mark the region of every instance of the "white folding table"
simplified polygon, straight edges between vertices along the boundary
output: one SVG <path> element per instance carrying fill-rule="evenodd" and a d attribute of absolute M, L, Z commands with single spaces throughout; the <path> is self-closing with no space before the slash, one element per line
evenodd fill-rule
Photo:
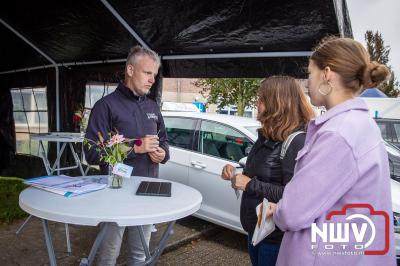
<path fill-rule="evenodd" d="M 46 191 L 34 188 L 28 188 L 21 192 L 19 199 L 19 205 L 25 211 L 42 219 L 42 223 L 51 266 L 57 265 L 48 224 L 48 220 L 64 223 L 80 225 L 95 226 L 103 223 L 90 252 L 88 258 L 81 259 L 81 265 L 92 265 L 97 251 L 107 230 L 108 224 L 113 222 L 121 226 L 139 226 L 140 235 L 146 256 L 146 261 L 137 265 L 154 265 L 161 254 L 172 231 L 173 226 L 176 220 L 191 215 L 199 209 L 202 201 L 202 196 L 197 190 L 179 183 L 158 179 L 134 176 L 129 179 L 125 179 L 122 189 L 106 189 L 70 198 L 65 197 Z M 172 183 L 171 197 L 137 196 L 136 191 L 141 181 L 163 181 Z M 151 254 L 144 238 L 142 225 L 156 224 L 168 222 L 167 228 L 153 254 Z"/>
<path fill-rule="evenodd" d="M 51 132 L 47 133 L 39 134 L 35 133 L 30 135 L 31 140 L 35 140 L 39 141 L 39 154 L 43 161 L 46 171 L 48 175 L 52 175 L 56 171 L 60 171 L 72 169 L 79 168 L 82 175 L 86 175 L 85 171 L 84 171 L 82 166 L 81 161 L 75 149 L 74 144 L 83 142 L 84 138 L 80 133 L 60 132 Z M 54 142 L 62 144 L 60 151 L 57 155 L 52 167 L 48 159 L 47 152 L 44 147 L 43 142 L 45 141 L 50 142 Z M 68 145 L 71 152 L 75 162 L 75 165 L 64 167 L 60 167 L 59 164 L 61 158 Z"/>

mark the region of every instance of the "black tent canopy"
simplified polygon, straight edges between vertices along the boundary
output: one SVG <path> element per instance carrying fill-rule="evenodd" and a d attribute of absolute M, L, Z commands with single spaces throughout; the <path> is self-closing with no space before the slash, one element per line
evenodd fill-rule
<path fill-rule="evenodd" d="M 6 23 L 34 44 L 58 64 L 63 65 L 73 65 L 83 63 L 98 63 L 123 62 L 131 46 L 140 44 L 155 50 L 163 59 L 163 77 L 265 77 L 266 75 L 283 73 L 298 76 L 302 75 L 299 66 L 303 66 L 313 46 L 325 35 L 352 36 L 345 0 L 237 0 L 205 1 L 190 0 L 170 1 L 96 0 L 74 1 L 28 1 L 14 0 L 2 5 L 0 16 L 3 26 L 0 26 L 2 41 L 0 45 L 1 56 L 0 73 L 26 68 L 47 66 L 50 62 L 18 37 L 5 26 Z"/>

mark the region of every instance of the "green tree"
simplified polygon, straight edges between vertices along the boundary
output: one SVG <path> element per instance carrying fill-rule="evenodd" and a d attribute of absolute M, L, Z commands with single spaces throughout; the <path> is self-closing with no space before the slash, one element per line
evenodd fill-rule
<path fill-rule="evenodd" d="M 384 41 L 381 34 L 377 30 L 374 34 L 372 31 L 367 31 L 365 34 L 365 40 L 367 44 L 367 49 L 371 57 L 371 61 L 375 61 L 385 65 L 389 68 L 391 72 L 391 76 L 389 80 L 379 85 L 379 89 L 384 92 L 387 96 L 392 97 L 396 97 L 400 94 L 399 87 L 399 83 L 396 79 L 394 71 L 391 70 L 391 66 L 387 64 L 389 63 L 390 46 L 385 46 Z"/>
<path fill-rule="evenodd" d="M 395 74 L 393 70 L 391 70 L 391 76 L 389 80 L 381 84 L 379 87 L 387 96 L 392 97 L 398 97 L 400 93 L 400 88 L 399 90 L 400 85 L 399 81 L 396 80 Z"/>
<path fill-rule="evenodd" d="M 259 88 L 261 79 L 251 78 L 215 78 L 211 79 L 200 79 L 195 82 L 195 85 L 203 89 L 200 92 L 203 96 L 207 98 L 207 103 L 216 104 L 218 105 L 218 108 L 223 108 L 230 105 L 236 105 L 237 109 L 237 115 L 243 116 L 246 107 L 250 107 L 254 106 L 257 97 L 257 93 Z"/>

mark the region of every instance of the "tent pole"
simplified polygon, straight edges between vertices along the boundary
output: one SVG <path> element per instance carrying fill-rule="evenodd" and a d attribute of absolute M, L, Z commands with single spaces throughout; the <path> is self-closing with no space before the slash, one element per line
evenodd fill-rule
<path fill-rule="evenodd" d="M 171 60 L 204 59 L 219 59 L 242 58 L 266 58 L 283 57 L 281 58 L 288 57 L 307 57 L 311 56 L 312 52 L 308 51 L 289 51 L 285 52 L 263 52 L 241 53 L 227 53 L 205 54 L 199 54 L 177 55 L 168 55 L 162 56 L 162 60 Z"/>
<path fill-rule="evenodd" d="M 100 60 L 96 61 L 80 62 L 60 63 L 56 65 L 59 66 L 67 67 L 72 66 L 91 65 L 100 64 L 115 63 L 119 63 L 126 62 L 126 59 L 115 59 L 111 60 Z M 6 71 L 0 72 L 0 76 L 2 74 L 10 74 L 18 72 L 23 72 L 28 71 L 41 69 L 50 67 L 54 67 L 54 65 L 50 64 L 52 65 L 35 66 L 37 67 L 24 68 L 13 70 Z"/>
<path fill-rule="evenodd" d="M 173 55 L 161 56 L 163 60 L 173 60 L 196 59 L 215 59 L 224 58 L 228 59 L 241 58 L 261 58 L 284 57 L 309 57 L 312 52 L 308 51 L 293 51 L 291 52 L 268 52 L 246 53 L 234 53 L 212 54 L 202 54 L 180 55 Z M 60 63 L 56 65 L 61 66 L 67 67 L 72 66 L 93 65 L 97 64 L 120 63 L 126 62 L 126 59 L 115 59 L 111 60 L 103 60 L 82 62 L 78 62 Z M 39 66 L 28 68 L 23 68 L 19 69 L 0 72 L 0 74 L 9 74 L 18 72 L 22 72 L 52 67 L 55 65 L 45 65 L 43 66 Z"/>
<path fill-rule="evenodd" d="M 142 47 L 149 49 L 151 49 L 146 43 L 132 28 L 120 15 L 107 1 L 108 0 L 100 0 L 105 6 L 113 15 L 125 28 L 127 30 L 128 30 L 131 35 L 139 42 Z"/>
<path fill-rule="evenodd" d="M 2 19 L 0 19 L 0 23 L 1 23 L 20 38 L 26 43 L 29 45 L 40 54 L 48 60 L 55 69 L 56 94 L 56 131 L 59 132 L 60 130 L 60 117 L 59 96 L 59 68 L 57 63 L 51 58 L 31 42 Z M 57 144 L 57 156 L 58 156 L 60 148 L 60 146 L 58 142 Z"/>

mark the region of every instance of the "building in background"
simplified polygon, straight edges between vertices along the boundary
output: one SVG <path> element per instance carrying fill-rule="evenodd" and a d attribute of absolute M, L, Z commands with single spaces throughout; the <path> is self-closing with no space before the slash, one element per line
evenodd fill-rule
<path fill-rule="evenodd" d="M 206 108 L 205 112 L 214 113 L 219 113 L 232 115 L 236 115 L 236 106 L 227 106 L 220 110 L 218 110 L 217 105 L 213 104 L 207 104 L 207 99 L 199 92 L 203 89 L 194 85 L 196 79 L 178 78 L 163 78 L 163 85 L 162 102 L 192 103 L 195 103 L 196 106 L 200 106 L 205 103 Z M 257 112 L 255 107 L 249 107 L 245 109 L 244 116 L 249 117 L 256 117 Z M 300 79 L 298 80 L 306 93 L 308 92 L 307 83 L 307 79 Z"/>
<path fill-rule="evenodd" d="M 207 107 L 205 109 L 199 110 L 214 113 L 217 111 L 217 106 L 213 104 L 209 104 L 206 106 L 206 98 L 202 96 L 203 95 L 199 92 L 203 89 L 194 85 L 195 79 L 179 78 L 163 78 L 163 85 L 162 102 L 166 102 L 189 103 L 194 104 L 198 107 L 202 108 Z"/>

